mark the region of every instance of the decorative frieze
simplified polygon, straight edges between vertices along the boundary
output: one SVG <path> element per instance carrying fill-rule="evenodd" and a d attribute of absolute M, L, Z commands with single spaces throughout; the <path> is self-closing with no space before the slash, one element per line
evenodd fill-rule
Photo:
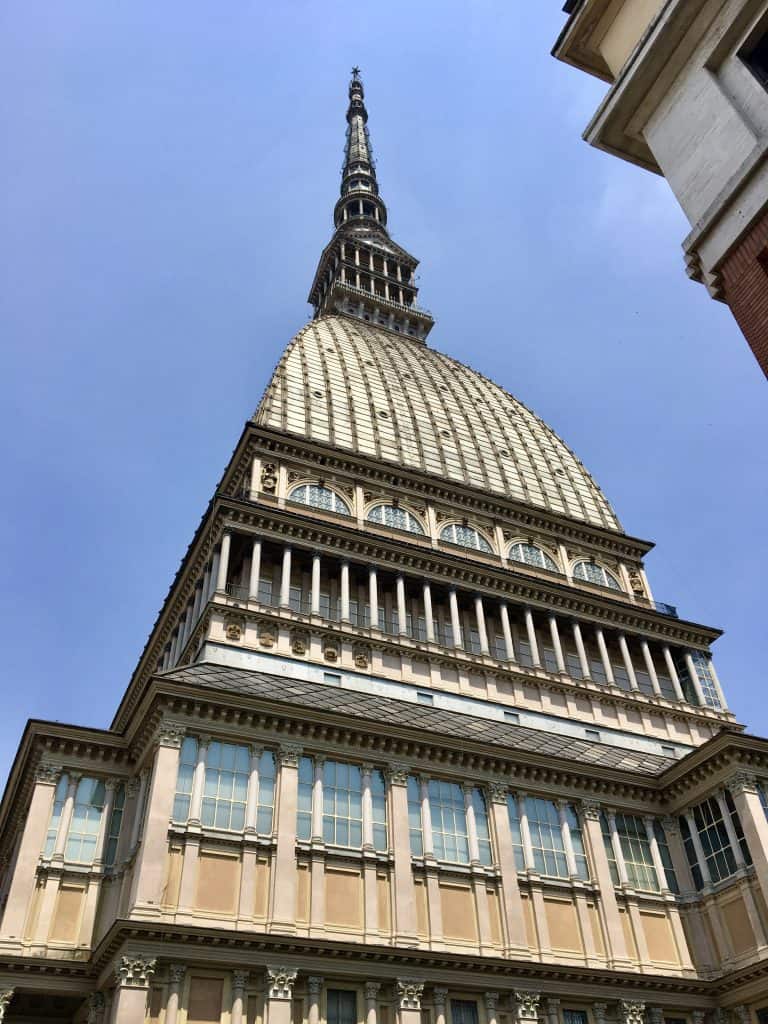
<path fill-rule="evenodd" d="M 421 980 L 409 979 L 397 979 L 396 984 L 396 992 L 399 1008 L 402 1010 L 420 1010 L 422 997 L 425 983 Z"/>
<path fill-rule="evenodd" d="M 269 998 L 279 1000 L 288 1000 L 292 999 L 293 993 L 293 989 L 298 973 L 296 969 L 281 966 L 269 967 L 266 968 L 269 988 Z"/>
<path fill-rule="evenodd" d="M 147 958 L 140 956 L 123 956 L 115 967 L 116 986 L 124 988 L 147 988 L 155 972 L 156 958 Z"/>

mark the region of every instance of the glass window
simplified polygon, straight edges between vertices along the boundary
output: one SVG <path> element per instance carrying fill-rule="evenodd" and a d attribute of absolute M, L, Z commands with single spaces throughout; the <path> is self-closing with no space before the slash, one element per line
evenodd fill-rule
<path fill-rule="evenodd" d="M 659 891 L 659 885 L 644 821 L 640 818 L 630 815 L 615 814 L 615 821 L 626 872 L 629 884 L 635 888 L 648 891 Z M 606 852 L 614 884 L 619 884 L 619 874 L 615 859 L 607 815 L 601 812 L 601 824 Z"/>
<path fill-rule="evenodd" d="M 768 818 L 768 790 L 765 785 L 761 782 L 757 787 L 759 798 L 767 820 Z"/>
<path fill-rule="evenodd" d="M 114 866 L 116 858 L 117 848 L 124 811 L 125 801 L 125 787 L 123 783 L 119 783 L 115 789 L 112 810 L 108 826 L 105 856 L 105 865 L 109 867 Z"/>
<path fill-rule="evenodd" d="M 492 553 L 492 548 L 488 541 L 474 528 L 460 524 L 453 523 L 443 527 L 440 533 L 440 539 L 458 545 L 488 553 Z"/>
<path fill-rule="evenodd" d="M 589 880 L 589 870 L 586 852 L 584 845 L 580 819 L 574 806 L 567 803 L 565 810 L 566 818 L 568 822 L 575 859 L 578 877 L 583 880 Z"/>
<path fill-rule="evenodd" d="M 357 1000 L 355 991 L 327 989 L 327 1024 L 357 1024 Z"/>
<path fill-rule="evenodd" d="M 411 512 L 403 508 L 391 505 L 379 504 L 370 509 L 367 516 L 369 521 L 381 524 L 391 528 L 405 531 L 424 536 L 425 532 L 420 522 Z"/>
<path fill-rule="evenodd" d="M 678 820 L 688 863 L 690 867 L 695 888 L 699 891 L 703 888 L 703 878 L 696 851 L 688 824 L 687 820 L 684 816 L 680 816 Z"/>
<path fill-rule="evenodd" d="M 457 863 L 469 863 L 469 852 L 463 789 L 457 784 L 431 779 L 428 786 L 434 852 L 437 859 Z"/>
<path fill-rule="evenodd" d="M 78 784 L 75 797 L 73 813 L 66 844 L 65 859 L 70 862 L 91 863 L 95 857 L 98 834 L 105 802 L 105 786 L 103 781 L 90 778 L 82 778 Z"/>
<path fill-rule="evenodd" d="M 68 786 L 68 775 L 62 774 L 59 778 L 56 786 L 52 811 L 44 848 L 44 857 L 49 858 L 53 855 L 60 821 L 67 792 Z"/>
<path fill-rule="evenodd" d="M 273 815 L 276 779 L 276 764 L 274 754 L 270 751 L 263 751 L 259 759 L 258 776 L 257 811 L 256 829 L 258 834 L 267 835 L 272 834 L 273 822 Z"/>
<path fill-rule="evenodd" d="M 314 770 L 314 763 L 311 757 L 302 756 L 299 760 L 298 774 L 297 819 L 297 837 L 301 840 L 307 840 L 311 839 L 312 817 L 312 801 Z"/>
<path fill-rule="evenodd" d="M 602 566 L 594 562 L 588 561 L 580 561 L 575 564 L 573 568 L 573 578 L 615 590 L 622 589 L 617 579 L 607 570 Z"/>
<path fill-rule="evenodd" d="M 452 999 L 450 1000 L 451 1016 L 451 1024 L 478 1024 L 478 1016 L 477 1005 L 475 1001 Z"/>
<path fill-rule="evenodd" d="M 289 500 L 312 507 L 345 515 L 350 515 L 350 509 L 347 503 L 334 491 L 327 487 L 316 484 L 304 484 L 293 488 L 289 494 Z"/>
<path fill-rule="evenodd" d="M 418 779 L 413 776 L 408 776 L 407 787 L 409 822 L 411 854 L 415 856 L 423 856 L 423 835 L 421 811 L 420 785 Z"/>
<path fill-rule="evenodd" d="M 736 870 L 735 858 L 718 802 L 712 797 L 692 809 L 692 813 L 711 878 L 713 882 L 718 882 L 734 874 Z"/>
<path fill-rule="evenodd" d="M 206 762 L 204 792 L 201 811 L 201 823 L 205 826 L 241 832 L 245 824 L 245 813 L 250 767 L 250 752 L 247 746 L 212 741 L 209 745 Z"/>
<path fill-rule="evenodd" d="M 558 811 L 554 802 L 533 797 L 526 797 L 525 802 L 526 811 L 533 850 L 534 867 L 541 875 L 567 878 L 569 874 Z"/>
<path fill-rule="evenodd" d="M 709 658 L 701 651 L 692 650 L 690 654 L 706 706 L 718 711 L 722 710 L 722 706 L 714 679 L 711 671 Z"/>
<path fill-rule="evenodd" d="M 653 825 L 660 856 L 664 869 L 667 887 L 673 894 L 679 894 L 679 887 L 664 829 L 661 823 L 658 819 L 654 819 Z"/>
<path fill-rule="evenodd" d="M 492 855 L 486 801 L 483 793 L 477 787 L 472 790 L 472 804 L 474 812 L 480 857 L 480 862 L 489 867 L 492 863 Z"/>
<path fill-rule="evenodd" d="M 580 1010 L 563 1009 L 563 1024 L 588 1024 L 588 1016 L 586 1011 Z"/>
<path fill-rule="evenodd" d="M 177 777 L 176 792 L 173 808 L 172 817 L 175 822 L 184 822 L 188 821 L 194 773 L 198 760 L 198 740 L 192 736 L 186 736 L 182 744 Z"/>
<path fill-rule="evenodd" d="M 517 870 L 521 871 L 525 869 L 525 858 L 522 840 L 522 835 L 520 825 L 518 802 L 516 795 L 509 794 L 507 798 L 507 805 L 513 848 L 515 866 Z"/>
<path fill-rule="evenodd" d="M 326 760 L 323 766 L 323 839 L 327 844 L 348 847 L 362 847 L 362 774 L 358 766 Z"/>
<path fill-rule="evenodd" d="M 384 776 L 380 770 L 374 769 L 371 773 L 371 785 L 373 832 L 374 849 L 385 852 L 388 848 L 386 805 L 386 786 Z"/>
<path fill-rule="evenodd" d="M 510 547 L 509 552 L 509 558 L 513 561 L 520 562 L 532 566 L 545 569 L 554 572 L 558 572 L 558 567 L 552 558 L 540 548 L 529 543 L 517 542 Z"/>
<path fill-rule="evenodd" d="M 751 853 L 748 846 L 737 810 L 731 794 L 729 790 L 725 788 L 724 795 L 724 799 L 730 815 L 732 823 L 745 863 L 749 865 L 753 864 Z"/>

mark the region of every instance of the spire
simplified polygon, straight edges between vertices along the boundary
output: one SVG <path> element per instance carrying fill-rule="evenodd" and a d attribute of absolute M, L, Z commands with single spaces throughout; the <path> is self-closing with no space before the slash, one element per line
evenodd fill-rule
<path fill-rule="evenodd" d="M 322 253 L 309 298 L 315 309 L 315 319 L 327 313 L 341 313 L 422 341 L 433 325 L 432 315 L 416 306 L 415 270 L 419 262 L 392 240 L 387 230 L 387 208 L 380 196 L 367 122 L 368 118 L 360 69 L 354 66 L 348 90 L 347 129 L 339 198 L 334 209 L 335 234 Z"/>

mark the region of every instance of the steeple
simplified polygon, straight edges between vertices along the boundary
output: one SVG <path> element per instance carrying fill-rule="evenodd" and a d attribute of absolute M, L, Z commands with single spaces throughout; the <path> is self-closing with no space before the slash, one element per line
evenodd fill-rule
<path fill-rule="evenodd" d="M 415 270 L 419 262 L 392 240 L 387 230 L 387 208 L 380 195 L 367 123 L 368 117 L 359 67 L 354 67 L 348 91 L 347 129 L 340 195 L 334 209 L 335 234 L 322 253 L 308 300 L 315 308 L 315 319 L 329 312 L 341 313 L 419 340 L 424 340 L 434 322 L 430 314 L 416 306 Z"/>

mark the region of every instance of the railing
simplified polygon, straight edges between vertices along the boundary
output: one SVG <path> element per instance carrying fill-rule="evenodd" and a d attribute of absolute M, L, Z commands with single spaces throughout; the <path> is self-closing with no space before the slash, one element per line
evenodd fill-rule
<path fill-rule="evenodd" d="M 227 583 L 225 589 L 227 594 L 236 600 L 248 602 L 249 597 L 249 590 L 247 586 L 231 583 Z"/>

